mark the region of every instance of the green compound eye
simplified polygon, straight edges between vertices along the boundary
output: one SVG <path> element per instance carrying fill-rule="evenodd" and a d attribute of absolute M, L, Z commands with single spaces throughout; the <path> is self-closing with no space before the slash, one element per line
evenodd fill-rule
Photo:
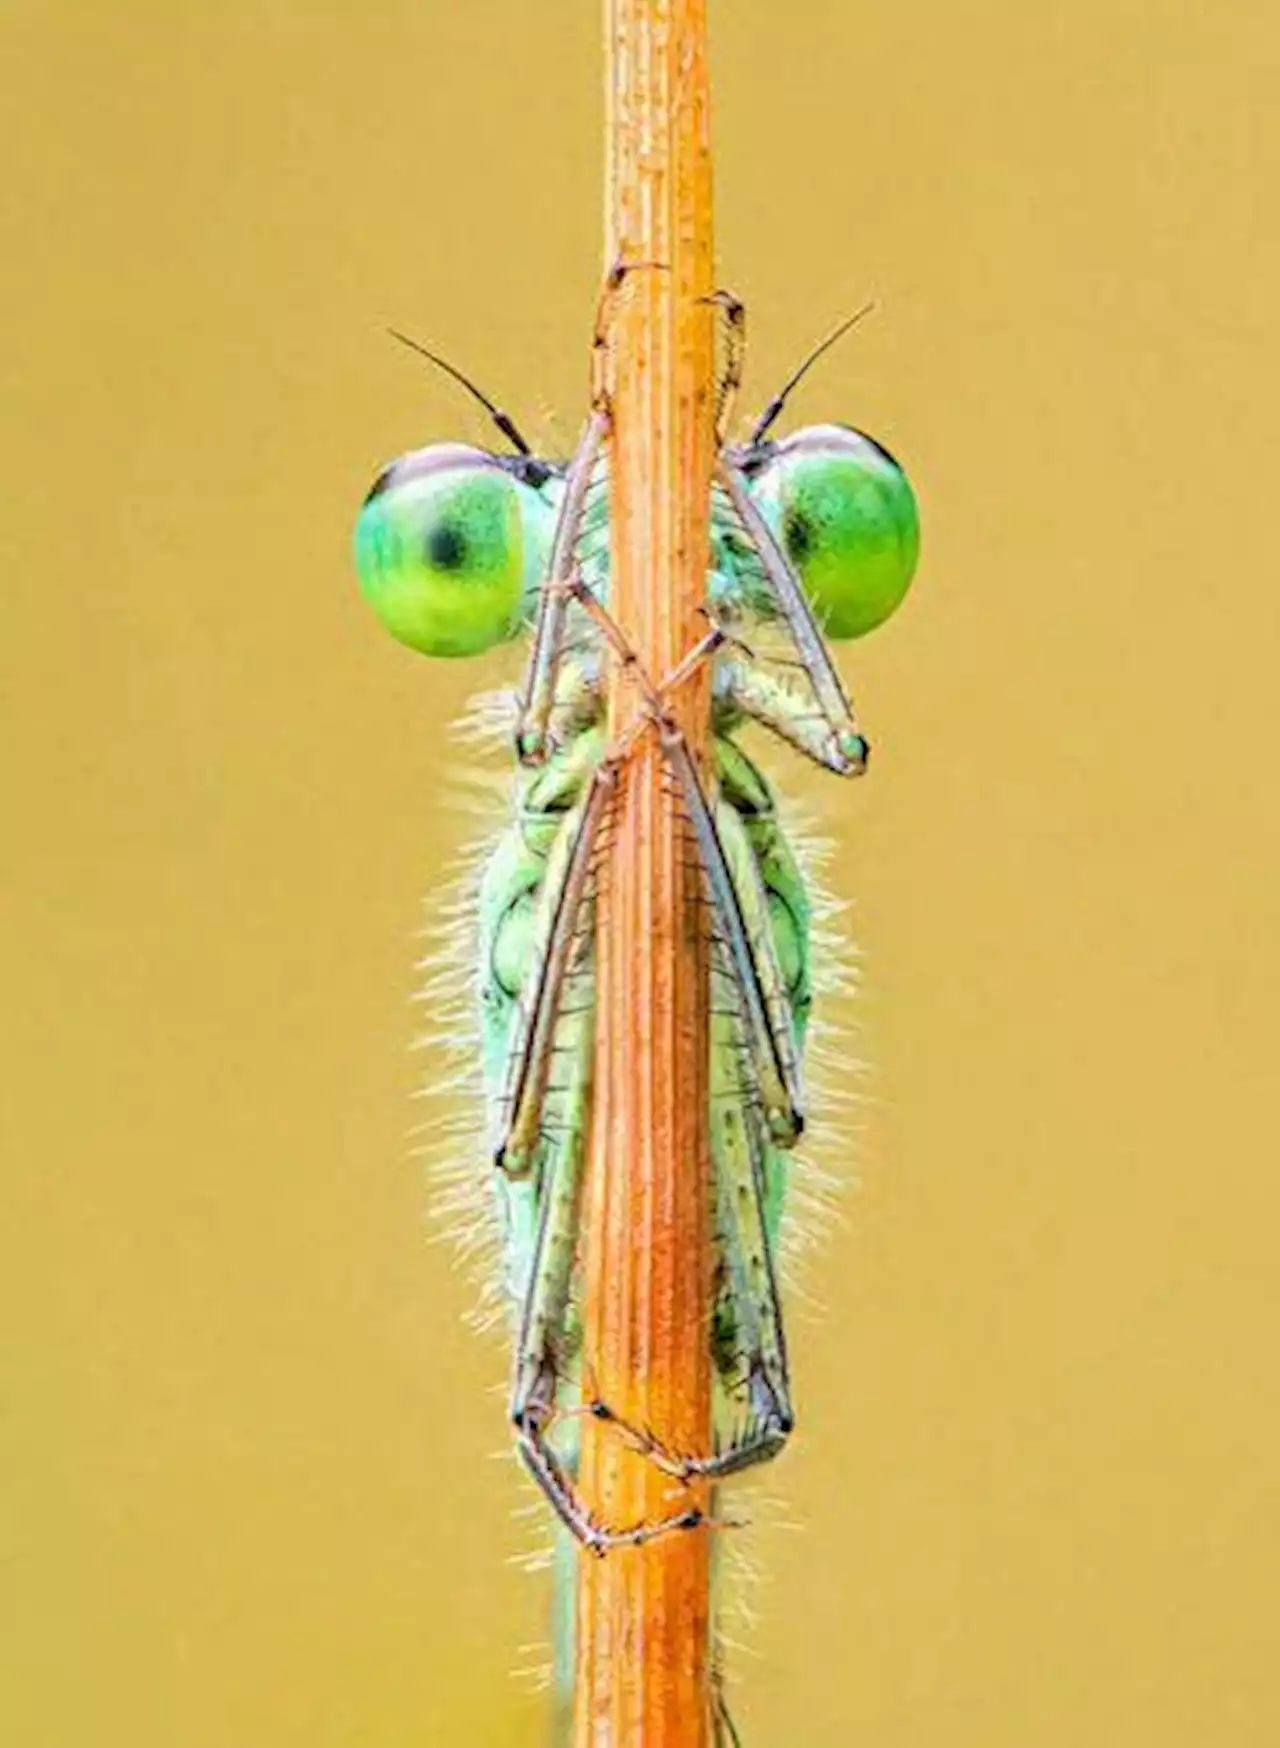
<path fill-rule="evenodd" d="M 355 530 L 355 559 L 361 590 L 395 638 L 434 657 L 478 654 L 514 636 L 522 627 L 545 565 L 555 513 L 539 492 L 486 452 L 461 445 L 437 445 L 404 455 L 381 474 L 363 505 Z"/>
<path fill-rule="evenodd" d="M 893 457 L 871 439 L 847 427 L 828 425 L 805 428 L 779 444 L 751 481 L 752 494 L 799 577 L 827 636 L 837 640 L 859 637 L 885 621 L 902 602 L 914 574 L 920 547 L 916 502 L 907 478 Z"/>

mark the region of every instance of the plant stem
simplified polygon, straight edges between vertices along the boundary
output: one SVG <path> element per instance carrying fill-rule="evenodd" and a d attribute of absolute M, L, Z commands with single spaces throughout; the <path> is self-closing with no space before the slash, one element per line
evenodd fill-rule
<path fill-rule="evenodd" d="M 623 768 L 598 899 L 598 1018 L 592 1129 L 585 1198 L 585 1374 L 602 1400 L 676 1449 L 705 1450 L 710 1423 L 711 1171 L 708 1150 L 707 954 L 697 863 L 655 733 L 649 731 Z M 611 609 L 656 681 L 703 635 L 713 437 L 714 311 L 703 300 L 712 289 L 711 170 L 705 0 L 607 0 L 607 264 L 634 264 L 617 299 L 611 325 Z M 670 1533 L 640 1548 L 578 1557 L 574 1748 L 703 1748 L 710 1738 L 710 1541 L 706 1528 Z M 590 1420 L 584 1423 L 580 1483 L 586 1505 L 600 1522 L 627 1526 L 708 1502 L 705 1489 L 682 1489 L 623 1443 L 616 1430 Z M 680 689 L 671 709 L 701 765 L 708 738 L 708 676 L 705 669 Z M 637 693 L 622 670 L 611 694 L 611 728 L 621 731 L 638 707 Z"/>

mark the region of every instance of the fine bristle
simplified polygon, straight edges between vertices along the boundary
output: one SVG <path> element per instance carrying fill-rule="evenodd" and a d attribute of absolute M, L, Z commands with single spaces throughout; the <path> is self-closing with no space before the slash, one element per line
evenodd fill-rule
<path fill-rule="evenodd" d="M 477 1296 L 467 1321 L 484 1331 L 502 1324 L 509 1310 L 502 1289 L 501 1251 L 502 1235 L 485 1158 L 486 1124 L 476 994 L 476 894 L 480 876 L 507 821 L 512 778 L 496 762 L 510 742 L 515 700 L 506 691 L 484 693 L 473 698 L 450 730 L 450 742 L 466 749 L 467 761 L 454 761 L 456 771 L 446 804 L 475 821 L 477 828 L 425 902 L 424 951 L 416 963 L 422 979 L 416 998 L 429 1022 L 412 1046 L 427 1053 L 427 1071 L 417 1094 L 427 1111 L 410 1129 L 411 1155 L 427 1166 L 428 1209 L 436 1236 L 449 1243 Z"/>

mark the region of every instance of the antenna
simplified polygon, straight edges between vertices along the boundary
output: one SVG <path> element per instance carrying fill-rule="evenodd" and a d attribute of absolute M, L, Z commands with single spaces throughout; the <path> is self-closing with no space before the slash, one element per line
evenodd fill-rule
<path fill-rule="evenodd" d="M 405 346 L 423 356 L 467 390 L 479 404 L 484 407 L 498 428 L 521 457 L 534 459 L 531 448 L 510 416 L 499 408 L 461 371 L 420 343 L 393 328 L 388 328 L 388 333 Z"/>
<path fill-rule="evenodd" d="M 753 430 L 748 444 L 749 448 L 759 444 L 781 413 L 788 397 L 815 362 L 845 334 L 875 309 L 875 301 L 871 300 L 842 322 L 809 353 L 765 409 Z"/>

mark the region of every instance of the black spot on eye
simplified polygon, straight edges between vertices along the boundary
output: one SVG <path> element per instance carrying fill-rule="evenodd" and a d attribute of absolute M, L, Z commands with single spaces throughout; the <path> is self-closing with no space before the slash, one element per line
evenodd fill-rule
<path fill-rule="evenodd" d="M 793 509 L 787 512 L 784 519 L 783 535 L 788 555 L 796 563 L 802 563 L 810 554 L 815 543 L 815 530 L 809 518 L 801 512 Z"/>
<path fill-rule="evenodd" d="M 429 564 L 437 570 L 452 571 L 461 569 L 466 562 L 468 554 L 465 536 L 455 525 L 443 521 L 432 528 L 426 540 L 426 554 Z"/>

